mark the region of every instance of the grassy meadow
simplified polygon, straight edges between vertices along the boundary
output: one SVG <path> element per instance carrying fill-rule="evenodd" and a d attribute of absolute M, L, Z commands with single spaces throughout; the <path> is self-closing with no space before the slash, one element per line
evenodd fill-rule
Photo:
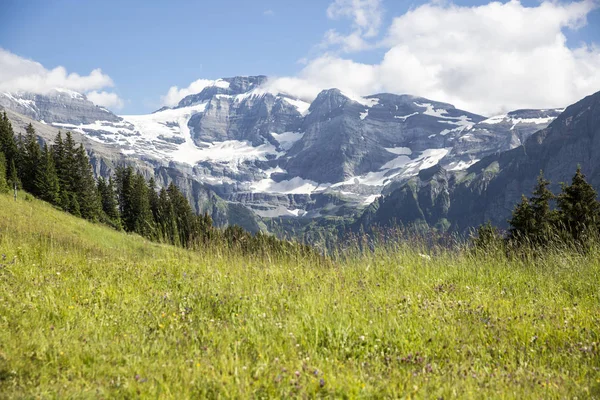
<path fill-rule="evenodd" d="M 405 244 L 334 262 L 295 255 L 244 255 L 217 247 L 193 251 L 157 244 L 67 215 L 39 201 L 0 195 L 0 398 L 428 398 L 536 398 L 600 398 L 600 248 L 591 249 L 586 255 L 557 251 L 538 258 L 509 259 L 500 253 L 440 252 L 430 256 L 416 245 Z"/>

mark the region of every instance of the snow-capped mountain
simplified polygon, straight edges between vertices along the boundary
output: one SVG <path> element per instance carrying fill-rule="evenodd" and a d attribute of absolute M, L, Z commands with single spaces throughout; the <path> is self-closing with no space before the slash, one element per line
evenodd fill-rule
<path fill-rule="evenodd" d="M 384 196 L 368 207 L 354 225 L 354 229 L 391 226 L 399 222 L 406 225 L 414 223 L 465 232 L 488 221 L 495 226 L 506 227 L 511 214 L 523 194 L 529 195 L 534 187 L 541 170 L 551 183 L 550 190 L 556 193 L 560 190 L 561 182 L 569 182 L 577 168 L 581 168 L 592 186 L 600 187 L 600 91 L 562 110 L 521 110 L 484 120 L 469 132 L 475 137 L 484 137 L 487 142 L 513 146 L 517 140 L 523 144 L 510 150 L 489 155 L 466 170 L 449 171 L 438 165 L 420 173 L 406 182 L 388 187 Z M 510 134 L 492 138 L 491 129 L 502 125 Z M 530 134 L 538 125 L 549 123 L 547 127 Z"/>
<path fill-rule="evenodd" d="M 228 202 L 244 204 L 261 217 L 315 217 L 345 213 L 350 209 L 360 210 L 372 202 L 390 187 L 405 181 L 423 170 L 438 164 L 449 170 L 465 169 L 487 155 L 517 147 L 532 133 L 548 125 L 559 113 L 555 110 L 523 110 L 489 118 L 457 109 L 452 105 L 407 95 L 380 94 L 364 97 L 355 96 L 333 89 L 323 91 L 310 103 L 286 94 L 268 90 L 265 76 L 218 79 L 198 93 L 183 98 L 176 107 L 161 109 L 151 114 L 117 116 L 87 100 L 84 95 L 59 90 L 47 95 L 0 93 L 0 105 L 55 127 L 80 133 L 94 142 L 112 148 L 127 158 L 173 169 L 208 187 Z"/>
<path fill-rule="evenodd" d="M 0 106 L 14 111 L 38 121 L 48 123 L 91 124 L 97 121 L 115 122 L 121 119 L 105 108 L 97 106 L 86 98 L 84 95 L 74 91 L 63 89 L 55 89 L 44 95 L 25 92 L 13 93 L 0 93 Z"/>

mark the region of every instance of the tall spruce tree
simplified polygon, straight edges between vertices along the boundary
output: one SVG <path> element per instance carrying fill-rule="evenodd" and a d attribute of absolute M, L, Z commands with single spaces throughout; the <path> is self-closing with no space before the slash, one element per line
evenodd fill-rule
<path fill-rule="evenodd" d="M 154 220 L 150 206 L 148 192 L 148 187 L 144 177 L 140 173 L 133 175 L 132 190 L 132 201 L 135 218 L 134 225 L 134 231 L 139 234 L 145 237 L 152 238 L 155 232 L 154 229 L 155 227 Z"/>
<path fill-rule="evenodd" d="M 159 199 L 157 191 L 156 182 L 152 176 L 148 182 L 148 190 L 149 202 L 150 208 L 152 212 L 154 221 L 158 223 L 159 211 Z"/>
<path fill-rule="evenodd" d="M 512 214 L 512 218 L 508 221 L 510 226 L 508 239 L 514 243 L 521 244 L 527 241 L 532 235 L 535 230 L 535 224 L 534 213 L 530 203 L 526 196 L 522 195 L 520 203 L 515 208 Z"/>
<path fill-rule="evenodd" d="M 133 181 L 133 168 L 130 166 L 126 167 L 117 167 L 115 173 L 115 178 L 116 190 L 119 208 L 119 212 L 124 229 L 129 232 L 133 232 L 135 228 L 135 217 L 133 209 L 132 195 Z"/>
<path fill-rule="evenodd" d="M 135 232 L 146 237 L 151 237 L 155 233 L 154 228 L 155 224 L 149 201 L 148 191 L 148 187 L 142 174 L 136 173 L 130 165 L 126 167 L 118 167 L 115 171 L 118 202 L 123 226 L 128 232 Z"/>
<path fill-rule="evenodd" d="M 45 143 L 41 155 L 40 161 L 37 166 L 34 185 L 36 194 L 43 200 L 55 205 L 60 205 L 60 186 L 58 176 L 55 167 L 53 154 Z"/>
<path fill-rule="evenodd" d="M 175 214 L 173 207 L 166 189 L 162 188 L 160 191 L 158 198 L 158 212 L 156 222 L 157 226 L 159 229 L 159 236 L 161 240 L 175 245 L 179 245 L 179 236 Z"/>
<path fill-rule="evenodd" d="M 41 195 L 37 190 L 36 184 L 39 164 L 42 160 L 42 155 L 39 143 L 34 128 L 31 123 L 26 128 L 26 135 L 23 141 L 22 148 L 22 160 L 21 181 L 24 189 L 36 196 Z"/>
<path fill-rule="evenodd" d="M 572 179 L 571 185 L 562 185 L 562 191 L 558 198 L 559 217 L 561 225 L 567 230 L 575 241 L 579 241 L 583 238 L 585 234 L 598 229 L 600 222 L 600 204 L 597 193 L 594 189 L 586 180 L 579 165 Z"/>
<path fill-rule="evenodd" d="M 108 182 L 102 177 L 98 177 L 97 190 L 100 197 L 102 208 L 102 218 L 104 222 L 120 230 L 121 226 L 117 200 L 112 178 L 109 178 Z"/>
<path fill-rule="evenodd" d="M 86 151 L 81 143 L 75 152 L 74 159 L 75 167 L 73 171 L 74 183 L 74 192 L 78 201 L 82 217 L 91 220 L 97 220 L 100 214 L 101 207 L 91 166 Z"/>
<path fill-rule="evenodd" d="M 172 205 L 179 235 L 179 243 L 183 246 L 190 246 L 194 244 L 193 242 L 200 236 L 200 228 L 196 217 L 187 199 L 173 182 L 168 185 L 167 191 L 170 202 Z"/>
<path fill-rule="evenodd" d="M 551 240 L 556 227 L 558 213 L 552 209 L 550 202 L 555 200 L 557 198 L 548 188 L 551 182 L 545 179 L 542 170 L 538 178 L 537 184 L 533 192 L 533 196 L 530 198 L 531 206 L 533 212 L 535 223 L 534 241 L 540 244 L 544 244 Z"/>
<path fill-rule="evenodd" d="M 19 162 L 19 151 L 11 123 L 5 111 L 0 119 L 0 152 L 4 153 L 6 159 L 7 175 L 9 178 L 9 183 L 13 184 L 9 177 L 15 176 L 18 176 L 18 172 L 12 170 L 14 163 L 15 169 Z"/>
<path fill-rule="evenodd" d="M 9 167 L 9 182 L 11 189 L 16 189 L 20 184 L 18 177 L 18 170 L 15 164 L 15 160 L 13 159 L 10 164 Z"/>
<path fill-rule="evenodd" d="M 7 193 L 9 190 L 8 182 L 7 177 L 7 172 L 6 159 L 4 153 L 0 151 L 0 193 Z"/>
<path fill-rule="evenodd" d="M 509 238 L 520 243 L 526 241 L 536 246 L 544 246 L 554 240 L 557 232 L 558 218 L 558 212 L 552 209 L 550 202 L 557 198 L 549 189 L 550 181 L 545 179 L 541 171 L 532 195 L 533 196 L 529 199 L 522 195 L 521 203 L 516 206 L 511 219 L 509 221 L 511 228 L 509 231 Z"/>

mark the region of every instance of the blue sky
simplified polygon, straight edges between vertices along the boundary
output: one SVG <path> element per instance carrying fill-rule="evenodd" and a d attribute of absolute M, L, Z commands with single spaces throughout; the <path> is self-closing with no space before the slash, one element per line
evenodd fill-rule
<path fill-rule="evenodd" d="M 353 17 L 343 11 L 333 17 L 326 12 L 333 1 L 305 0 L 301 2 L 264 0 L 179 1 L 159 2 L 143 1 L 3 0 L 0 16 L 0 47 L 15 55 L 41 63 L 48 70 L 62 65 L 67 71 L 85 75 L 97 68 L 110 77 L 114 85 L 110 90 L 124 101 L 119 113 L 147 113 L 161 106 L 161 99 L 172 86 L 185 87 L 198 78 L 214 79 L 227 76 L 263 74 L 280 77 L 300 77 L 307 79 L 319 72 L 309 71 L 312 62 L 325 56 L 337 60 L 349 60 L 355 65 L 378 65 L 395 44 L 380 45 L 381 40 L 387 36 L 394 19 L 425 4 L 421 2 L 382 0 L 336 0 L 349 8 L 374 5 L 381 18 L 375 34 L 366 34 L 366 25 L 359 26 Z M 588 25 L 574 29 L 567 27 L 559 28 L 567 38 L 567 47 L 573 49 L 583 44 L 600 43 L 600 13 L 596 2 L 585 14 Z M 358 29 L 362 37 L 372 45 L 350 51 L 342 49 L 339 43 L 323 44 L 325 32 L 333 29 L 343 37 Z M 450 91 L 451 83 L 445 83 L 443 89 L 423 85 L 417 88 L 407 83 L 397 89 L 423 89 L 421 95 L 439 94 L 443 100 L 455 100 Z M 396 89 L 395 85 L 373 78 L 373 82 L 352 88 L 358 93 L 370 89 Z M 455 5 L 466 13 L 469 9 L 488 3 L 471 1 L 454 1 Z M 522 1 L 522 7 L 538 7 L 540 2 Z M 537 22 L 532 18 L 531 31 L 536 31 Z M 592 48 L 590 57 L 595 61 L 597 50 Z M 328 82 L 318 82 L 317 86 L 327 86 Z M 443 25 L 438 35 L 446 34 Z M 475 98 L 464 103 L 476 103 Z"/>

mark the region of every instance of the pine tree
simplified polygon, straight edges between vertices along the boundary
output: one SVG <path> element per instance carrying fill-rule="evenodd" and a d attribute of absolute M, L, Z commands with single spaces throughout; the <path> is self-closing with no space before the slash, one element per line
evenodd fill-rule
<path fill-rule="evenodd" d="M 112 178 L 109 178 L 108 183 L 103 177 L 99 177 L 97 184 L 97 190 L 99 194 L 101 202 L 103 216 L 105 220 L 104 222 L 109 224 L 118 229 L 120 229 L 121 225 L 115 191 Z"/>
<path fill-rule="evenodd" d="M 132 201 L 135 218 L 134 223 L 134 231 L 142 236 L 150 238 L 154 233 L 154 220 L 150 206 L 148 192 L 148 187 L 142 174 L 137 174 L 133 176 L 132 195 Z"/>
<path fill-rule="evenodd" d="M 508 239 L 515 243 L 521 244 L 531 237 L 535 229 L 535 220 L 533 211 L 529 201 L 526 196 L 522 195 L 521 201 L 515 208 L 512 214 L 512 218 L 508 221 L 510 226 Z"/>
<path fill-rule="evenodd" d="M 7 173 L 7 177 L 18 176 L 18 172 L 12 170 L 14 164 L 15 168 L 19 163 L 19 151 L 12 126 L 5 111 L 0 119 L 0 152 L 4 153 L 6 159 Z"/>
<path fill-rule="evenodd" d="M 179 243 L 183 246 L 191 246 L 195 240 L 200 236 L 200 231 L 197 219 L 188 201 L 172 181 L 167 188 L 168 197 L 172 205 L 179 235 Z"/>
<path fill-rule="evenodd" d="M 71 198 L 73 193 L 75 192 L 75 184 L 76 176 L 73 171 L 76 171 L 76 147 L 71 132 L 67 132 L 65 140 L 63 141 L 59 132 L 55 141 L 55 147 L 54 151 L 55 155 L 55 163 L 59 177 L 60 184 L 61 188 L 67 193 L 64 197 Z"/>
<path fill-rule="evenodd" d="M 36 196 L 40 195 L 36 187 L 38 168 L 39 163 L 41 162 L 42 156 L 40 148 L 35 131 L 31 123 L 26 128 L 26 134 L 22 146 L 22 162 L 21 181 L 24 189 Z"/>
<path fill-rule="evenodd" d="M 154 221 L 158 222 L 159 212 L 159 199 L 158 195 L 155 181 L 153 177 L 151 177 L 148 183 L 148 190 L 149 202 L 150 208 L 152 212 Z"/>
<path fill-rule="evenodd" d="M 52 146 L 52 151 L 55 167 L 59 181 L 60 191 L 60 206 L 65 210 L 69 210 L 69 199 L 70 195 L 69 188 L 69 175 L 64 166 L 65 155 L 65 151 L 61 132 L 59 131 Z"/>
<path fill-rule="evenodd" d="M 68 211 L 75 216 L 80 217 L 82 217 L 80 210 L 80 207 L 79 202 L 75 193 L 71 193 L 68 199 L 69 209 Z"/>
<path fill-rule="evenodd" d="M 35 191 L 41 199 L 55 205 L 59 205 L 61 200 L 60 195 L 60 188 L 58 176 L 55 168 L 53 155 L 46 144 L 44 144 L 39 164 L 38 164 L 34 183 Z"/>
<path fill-rule="evenodd" d="M 129 232 L 133 232 L 135 228 L 135 218 L 132 201 L 133 175 L 133 168 L 129 166 L 127 167 L 118 167 L 115 172 L 115 176 L 116 190 L 119 207 L 119 211 L 124 229 Z"/>
<path fill-rule="evenodd" d="M 73 171 L 74 181 L 73 191 L 78 201 L 82 217 L 91 220 L 97 220 L 100 214 L 101 206 L 96 188 L 96 184 L 88 157 L 83 145 L 80 144 L 75 153 L 74 163 L 75 167 Z"/>
<path fill-rule="evenodd" d="M 18 170 L 15 164 L 15 160 L 13 159 L 9 167 L 9 182 L 11 189 L 13 189 L 19 187 L 20 183 L 18 177 Z"/>
<path fill-rule="evenodd" d="M 600 222 L 600 203 L 597 198 L 597 193 L 591 185 L 586 180 L 579 165 L 572 179 L 571 185 L 567 186 L 563 184 L 561 193 L 558 197 L 558 203 L 560 223 L 571 235 L 575 241 L 580 241 L 586 233 L 597 229 Z"/>
<path fill-rule="evenodd" d="M 541 170 L 537 183 L 530 201 L 534 222 L 534 229 L 531 233 L 531 238 L 534 243 L 539 244 L 546 244 L 551 241 L 556 228 L 558 213 L 552 209 L 550 204 L 556 197 L 548 188 L 550 181 L 545 179 Z"/>
<path fill-rule="evenodd" d="M 8 182 L 7 177 L 7 172 L 6 159 L 4 153 L 0 151 L 0 193 L 7 193 L 9 190 Z"/>
<path fill-rule="evenodd" d="M 156 219 L 156 223 L 159 229 L 161 239 L 173 245 L 179 245 L 179 234 L 177 228 L 177 223 L 174 211 L 166 189 L 162 188 L 160 191 L 158 198 L 158 214 Z"/>
<path fill-rule="evenodd" d="M 477 231 L 477 235 L 472 238 L 472 243 L 475 248 L 482 250 L 492 250 L 497 248 L 503 243 L 502 238 L 498 229 L 493 226 L 489 220 L 486 224 L 480 226 Z"/>

